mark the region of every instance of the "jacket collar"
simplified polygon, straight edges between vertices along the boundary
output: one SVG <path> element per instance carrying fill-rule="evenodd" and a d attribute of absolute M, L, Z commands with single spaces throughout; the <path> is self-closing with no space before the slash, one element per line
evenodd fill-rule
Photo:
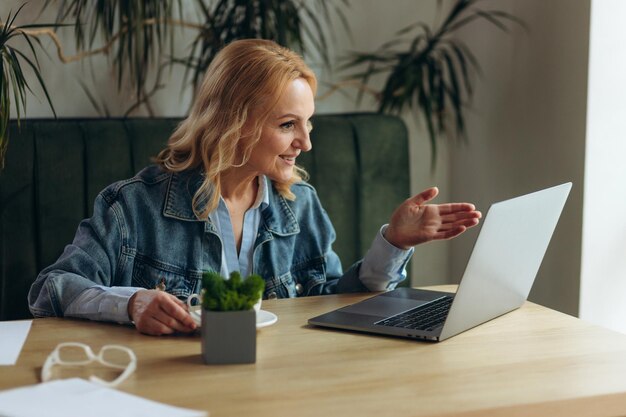
<path fill-rule="evenodd" d="M 266 178 L 267 187 L 269 194 L 269 204 L 262 212 L 265 228 L 272 233 L 283 236 L 296 234 L 300 232 L 298 221 L 290 205 L 294 204 L 294 202 L 288 202 L 275 188 L 273 182 Z"/>
<path fill-rule="evenodd" d="M 203 179 L 202 173 L 199 168 L 171 174 L 165 197 L 163 212 L 163 216 L 186 221 L 200 221 L 193 212 L 192 205 L 192 200 L 195 193 L 199 188 Z M 286 236 L 299 233 L 300 229 L 298 222 L 289 202 L 277 192 L 272 181 L 265 178 L 269 201 L 269 205 L 262 210 L 263 221 L 261 226 L 274 234 Z M 215 230 L 211 223 L 208 230 Z"/>
<path fill-rule="evenodd" d="M 194 169 L 170 174 L 170 178 L 167 187 L 163 211 L 163 216 L 186 221 L 199 221 L 192 209 L 192 200 L 194 195 L 199 188 L 202 182 L 202 176 L 200 170 Z"/>

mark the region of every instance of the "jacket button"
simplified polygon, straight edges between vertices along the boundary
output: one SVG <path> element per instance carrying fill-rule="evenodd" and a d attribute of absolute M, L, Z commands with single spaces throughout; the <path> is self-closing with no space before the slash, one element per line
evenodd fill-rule
<path fill-rule="evenodd" d="M 276 292 L 273 291 L 268 294 L 268 299 L 271 300 L 277 299 L 277 295 Z"/>
<path fill-rule="evenodd" d="M 297 294 L 300 295 L 303 293 L 303 286 L 299 283 L 297 283 L 295 287 Z"/>

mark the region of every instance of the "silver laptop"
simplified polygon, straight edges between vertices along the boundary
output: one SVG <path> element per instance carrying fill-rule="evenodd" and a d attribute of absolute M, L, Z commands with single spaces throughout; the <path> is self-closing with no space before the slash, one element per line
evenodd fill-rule
<path fill-rule="evenodd" d="M 571 188 L 571 182 L 494 204 L 488 211 L 456 294 L 408 288 L 398 288 L 375 296 L 360 302 L 310 319 L 309 324 L 320 326 L 434 341 L 441 341 L 516 309 L 525 303 Z"/>

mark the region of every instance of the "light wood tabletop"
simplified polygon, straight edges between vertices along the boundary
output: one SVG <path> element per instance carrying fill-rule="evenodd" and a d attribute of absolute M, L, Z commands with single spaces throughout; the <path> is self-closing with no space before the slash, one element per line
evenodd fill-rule
<path fill-rule="evenodd" d="M 233 416 L 528 416 L 605 416 L 626 415 L 626 335 L 592 325 L 573 317 L 530 303 L 515 311 L 440 343 L 434 343 L 310 327 L 306 324 L 309 318 L 368 297 L 373 294 L 356 294 L 264 301 L 262 308 L 278 315 L 278 322 L 257 332 L 257 360 L 256 364 L 208 366 L 201 363 L 199 335 L 158 337 L 144 336 L 127 326 L 68 319 L 35 319 L 17 365 L 0 367 L 0 390 L 37 383 L 43 362 L 59 342 L 74 341 L 88 343 L 95 351 L 105 344 L 115 343 L 131 347 L 139 358 L 136 372 L 117 389 L 168 404 L 209 411 L 212 417 Z M 437 287 L 438 290 L 451 290 L 455 287 Z"/>

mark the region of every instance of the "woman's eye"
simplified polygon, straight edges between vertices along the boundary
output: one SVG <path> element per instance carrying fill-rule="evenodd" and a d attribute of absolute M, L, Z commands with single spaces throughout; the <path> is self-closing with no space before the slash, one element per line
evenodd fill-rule
<path fill-rule="evenodd" d="M 291 121 L 289 122 L 287 122 L 280 125 L 280 127 L 286 130 L 290 130 L 294 128 L 295 126 L 295 122 Z"/>

